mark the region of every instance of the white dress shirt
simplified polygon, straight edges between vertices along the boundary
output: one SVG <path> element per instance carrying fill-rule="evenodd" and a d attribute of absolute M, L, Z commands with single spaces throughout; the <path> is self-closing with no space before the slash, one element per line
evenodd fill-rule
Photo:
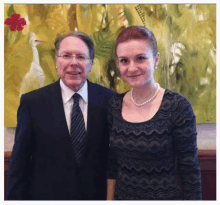
<path fill-rule="evenodd" d="M 72 97 L 75 92 L 65 85 L 61 79 L 60 80 L 61 91 L 63 103 L 65 114 L 67 124 L 69 132 L 70 134 L 71 120 L 71 112 L 73 105 L 73 99 Z M 82 111 L 84 119 L 85 124 L 85 128 L 87 131 L 87 124 L 88 98 L 88 84 L 86 80 L 85 82 L 81 89 L 77 91 L 78 95 L 79 93 L 81 97 L 79 101 L 79 105 Z"/>

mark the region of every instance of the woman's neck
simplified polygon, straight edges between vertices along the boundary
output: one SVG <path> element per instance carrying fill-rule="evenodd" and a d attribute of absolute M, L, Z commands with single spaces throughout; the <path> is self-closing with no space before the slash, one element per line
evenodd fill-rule
<path fill-rule="evenodd" d="M 154 82 L 143 85 L 145 86 L 132 88 L 132 93 L 131 93 L 133 98 L 136 103 L 140 104 L 148 100 L 153 97 L 155 93 L 156 93 L 158 88 L 158 84 L 154 81 Z"/>

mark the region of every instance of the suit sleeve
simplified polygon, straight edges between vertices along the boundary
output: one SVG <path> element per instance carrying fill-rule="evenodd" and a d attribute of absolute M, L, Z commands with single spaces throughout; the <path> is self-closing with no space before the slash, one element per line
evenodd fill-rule
<path fill-rule="evenodd" d="M 112 106 L 114 97 L 112 97 L 109 102 L 108 110 L 107 112 L 108 126 L 110 138 L 109 148 L 108 165 L 107 178 L 110 179 L 116 179 L 117 177 L 117 171 L 118 167 L 116 153 L 115 154 L 115 149 L 113 147 L 111 136 L 113 121 L 113 110 Z"/>
<path fill-rule="evenodd" d="M 32 146 L 32 137 L 33 135 L 32 130 L 32 126 L 30 110 L 26 101 L 24 95 L 22 95 L 17 115 L 17 126 L 15 134 L 15 139 L 11 159 L 9 171 L 8 182 L 7 192 L 6 199 L 11 200 L 24 200 L 29 198 L 29 189 L 31 169 Z"/>
<path fill-rule="evenodd" d="M 177 101 L 175 107 L 177 107 L 176 112 L 173 116 L 174 122 L 173 136 L 174 142 L 174 148 L 176 157 L 177 167 L 177 171 L 180 177 L 181 183 L 183 186 L 183 200 L 202 200 L 202 191 L 201 170 L 200 165 L 198 160 L 197 149 L 197 140 L 196 121 L 194 113 L 192 108 L 189 102 L 184 98 L 180 99 L 182 100 Z"/>

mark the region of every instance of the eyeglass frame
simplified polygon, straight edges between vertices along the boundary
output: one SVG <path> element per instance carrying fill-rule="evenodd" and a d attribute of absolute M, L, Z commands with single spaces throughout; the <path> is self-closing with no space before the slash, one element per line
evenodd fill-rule
<path fill-rule="evenodd" d="M 61 55 L 56 55 L 57 57 L 61 57 L 65 60 L 69 60 L 69 61 L 73 59 L 74 56 L 78 63 L 79 62 L 84 62 L 89 59 L 93 59 L 91 58 L 89 58 L 85 56 L 82 54 L 77 54 L 71 55 L 73 54 L 69 55 L 71 54 L 65 54 Z M 85 58 L 80 60 L 78 57 L 77 59 L 77 56 L 82 56 Z M 70 58 L 66 58 L 63 56 L 68 55 L 69 57 Z"/>

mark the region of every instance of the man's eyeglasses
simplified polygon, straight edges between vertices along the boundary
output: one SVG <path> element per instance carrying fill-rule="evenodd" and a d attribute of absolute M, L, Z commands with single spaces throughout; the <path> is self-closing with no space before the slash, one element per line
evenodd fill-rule
<path fill-rule="evenodd" d="M 78 62 L 85 63 L 86 61 L 87 60 L 92 58 L 89 58 L 81 54 L 73 55 L 67 54 L 63 54 L 65 55 L 57 55 L 57 57 L 59 57 L 63 58 L 63 59 L 68 61 L 73 59 L 74 56 L 77 61 Z"/>

